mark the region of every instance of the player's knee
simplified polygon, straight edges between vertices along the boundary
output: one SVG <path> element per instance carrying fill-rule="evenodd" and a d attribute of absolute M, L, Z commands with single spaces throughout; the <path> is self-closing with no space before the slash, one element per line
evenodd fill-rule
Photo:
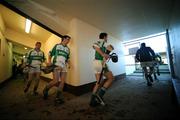
<path fill-rule="evenodd" d="M 99 84 L 99 80 L 98 79 L 95 83 L 96 86 L 99 86 L 100 82 Z"/>
<path fill-rule="evenodd" d="M 108 77 L 109 82 L 110 81 L 113 81 L 114 79 L 114 77 L 111 73 Z"/>
<path fill-rule="evenodd" d="M 115 77 L 113 76 L 112 75 L 111 80 L 114 81 Z"/>

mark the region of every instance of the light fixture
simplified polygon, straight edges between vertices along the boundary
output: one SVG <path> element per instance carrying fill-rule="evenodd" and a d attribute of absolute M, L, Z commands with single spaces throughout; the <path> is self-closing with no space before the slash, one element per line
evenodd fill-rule
<path fill-rule="evenodd" d="M 24 47 L 24 49 L 27 49 L 27 47 Z"/>
<path fill-rule="evenodd" d="M 32 22 L 30 21 L 32 20 L 26 19 L 25 32 L 28 33 L 30 32 Z"/>

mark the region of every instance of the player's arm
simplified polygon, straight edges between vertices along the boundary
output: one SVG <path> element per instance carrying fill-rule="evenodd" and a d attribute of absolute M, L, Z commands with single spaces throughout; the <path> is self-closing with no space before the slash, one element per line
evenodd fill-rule
<path fill-rule="evenodd" d="M 102 51 L 98 45 L 94 44 L 93 47 L 97 52 L 107 60 L 107 58 L 108 60 L 110 56 Z"/>

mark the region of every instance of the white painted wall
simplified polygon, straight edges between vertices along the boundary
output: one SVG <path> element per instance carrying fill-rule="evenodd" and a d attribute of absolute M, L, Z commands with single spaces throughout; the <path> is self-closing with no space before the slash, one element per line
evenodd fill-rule
<path fill-rule="evenodd" d="M 102 31 L 93 26 L 90 25 L 78 19 L 73 19 L 71 22 L 71 30 L 74 29 L 72 36 L 73 36 L 77 43 L 77 55 L 78 63 L 77 61 L 78 67 L 77 65 L 80 76 L 79 79 L 79 85 L 81 85 L 93 82 L 95 81 L 95 75 L 94 77 L 92 62 L 94 58 L 94 49 L 92 48 L 92 44 L 98 40 L 99 33 L 102 32 Z M 115 48 L 114 52 L 116 52 L 119 56 L 119 61 L 118 63 L 114 63 L 110 62 L 108 64 L 114 75 L 117 75 L 125 73 L 125 65 L 122 47 L 121 42 L 118 40 L 109 35 L 109 43 L 111 43 Z"/>
<path fill-rule="evenodd" d="M 170 36 L 171 50 L 173 57 L 173 63 L 175 75 L 176 78 L 180 79 L 180 42 L 179 44 L 180 36 L 180 16 L 179 12 L 180 10 L 180 2 L 179 0 L 175 0 L 174 7 L 172 13 L 172 19 L 171 17 L 169 32 Z"/>
<path fill-rule="evenodd" d="M 12 73 L 12 44 L 8 43 L 4 36 L 4 30 L 6 29 L 2 18 L 0 13 L 0 83 L 1 83 L 11 77 Z"/>

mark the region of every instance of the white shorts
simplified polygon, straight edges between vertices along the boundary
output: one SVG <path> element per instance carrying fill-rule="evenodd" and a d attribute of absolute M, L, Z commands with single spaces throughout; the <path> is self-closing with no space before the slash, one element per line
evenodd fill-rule
<path fill-rule="evenodd" d="M 154 62 L 141 62 L 140 65 L 141 63 L 141 67 L 154 67 Z"/>
<path fill-rule="evenodd" d="M 53 70 L 56 71 L 63 72 L 67 72 L 67 65 L 66 64 L 62 62 L 59 62 L 54 65 L 58 66 Z"/>
<path fill-rule="evenodd" d="M 29 73 L 40 73 L 41 72 L 40 67 L 29 67 Z"/>
<path fill-rule="evenodd" d="M 62 67 L 60 66 L 58 66 L 54 68 L 54 72 L 67 72 L 67 67 L 66 66 Z"/>
<path fill-rule="evenodd" d="M 97 73 L 100 74 L 102 70 L 103 67 L 102 64 L 103 61 L 99 60 L 93 60 L 94 73 L 97 74 Z M 104 72 L 109 72 L 109 70 L 107 64 L 105 66 Z"/>

